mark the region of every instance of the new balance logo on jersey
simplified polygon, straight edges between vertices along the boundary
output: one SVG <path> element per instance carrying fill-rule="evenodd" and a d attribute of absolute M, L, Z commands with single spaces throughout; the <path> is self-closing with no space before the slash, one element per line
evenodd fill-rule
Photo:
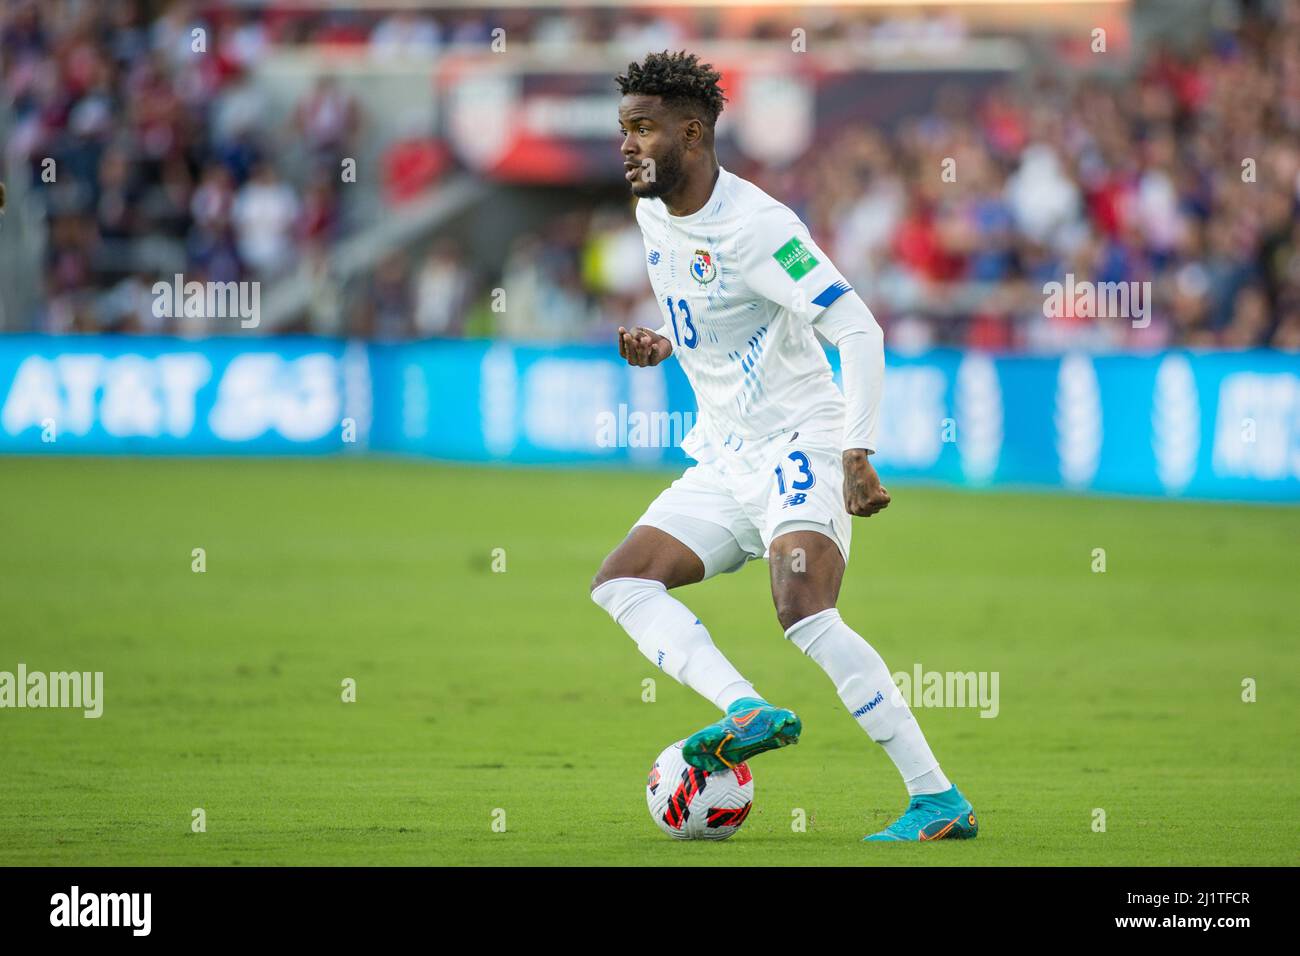
<path fill-rule="evenodd" d="M 856 718 L 860 717 L 868 713 L 872 710 L 884 700 L 883 693 L 878 691 L 874 698 L 858 709 L 852 712 L 852 716 Z"/>
<path fill-rule="evenodd" d="M 660 262 L 661 255 L 658 250 L 652 250 L 648 255 L 648 262 L 652 265 L 656 265 Z"/>

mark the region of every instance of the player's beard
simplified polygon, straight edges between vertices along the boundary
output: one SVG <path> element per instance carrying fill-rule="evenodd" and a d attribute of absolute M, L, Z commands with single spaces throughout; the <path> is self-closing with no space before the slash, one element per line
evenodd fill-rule
<path fill-rule="evenodd" d="M 684 147 L 680 146 L 655 161 L 654 170 L 655 177 L 653 181 L 648 181 L 642 175 L 634 181 L 632 191 L 635 196 L 643 198 L 660 198 L 670 192 L 678 186 L 682 178 Z"/>

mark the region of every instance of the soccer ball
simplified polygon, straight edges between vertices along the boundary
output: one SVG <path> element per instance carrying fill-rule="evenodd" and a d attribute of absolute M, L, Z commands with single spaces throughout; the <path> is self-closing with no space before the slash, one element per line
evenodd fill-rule
<path fill-rule="evenodd" d="M 750 812 L 754 791 L 753 779 L 747 764 L 741 763 L 731 770 L 712 772 L 695 769 L 683 759 L 683 741 L 678 741 L 664 750 L 655 761 L 646 782 L 646 797 L 651 817 L 662 831 L 677 839 L 725 840 L 736 833 Z"/>

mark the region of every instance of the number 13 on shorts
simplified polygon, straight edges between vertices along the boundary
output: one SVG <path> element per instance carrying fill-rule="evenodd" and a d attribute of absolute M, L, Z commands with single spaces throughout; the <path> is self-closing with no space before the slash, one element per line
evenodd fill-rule
<path fill-rule="evenodd" d="M 815 479 L 808 456 L 800 451 L 794 451 L 785 456 L 787 460 L 798 468 L 792 469 L 789 487 L 792 493 L 787 496 L 787 482 L 783 465 L 776 466 L 775 473 L 778 494 L 784 496 L 781 507 L 785 508 L 802 504 L 808 499 L 805 493 L 815 485 Z"/>

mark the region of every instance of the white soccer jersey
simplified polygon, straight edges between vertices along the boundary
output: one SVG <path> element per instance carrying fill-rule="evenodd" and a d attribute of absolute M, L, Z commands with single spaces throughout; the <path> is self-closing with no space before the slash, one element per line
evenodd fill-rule
<path fill-rule="evenodd" d="M 640 198 L 635 212 L 643 234 L 651 283 L 665 320 L 658 333 L 668 337 L 698 399 L 698 421 L 681 446 L 696 460 L 712 457 L 706 447 L 736 448 L 746 440 L 760 439 L 791 429 L 837 428 L 844 422 L 845 404 L 810 322 L 851 287 L 810 236 L 802 221 L 788 208 L 751 183 L 721 168 L 712 195 L 699 211 L 684 217 L 671 216 L 660 198 Z"/>

